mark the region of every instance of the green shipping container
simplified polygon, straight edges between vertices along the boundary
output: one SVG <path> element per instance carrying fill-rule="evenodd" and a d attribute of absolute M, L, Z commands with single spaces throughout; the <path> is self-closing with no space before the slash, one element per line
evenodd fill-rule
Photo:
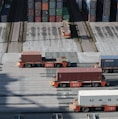
<path fill-rule="evenodd" d="M 58 16 L 62 16 L 62 11 L 64 10 L 60 9 L 56 9 L 56 15 Z"/>
<path fill-rule="evenodd" d="M 67 7 L 64 7 L 63 10 L 63 20 L 65 20 L 69 21 L 70 19 L 70 17 Z"/>
<path fill-rule="evenodd" d="M 56 5 L 55 2 L 49 2 L 49 8 L 55 8 Z"/>
<path fill-rule="evenodd" d="M 55 16 L 55 9 L 49 9 L 49 15 L 51 16 Z"/>
<path fill-rule="evenodd" d="M 42 22 L 48 22 L 48 17 L 43 17 L 42 15 Z"/>

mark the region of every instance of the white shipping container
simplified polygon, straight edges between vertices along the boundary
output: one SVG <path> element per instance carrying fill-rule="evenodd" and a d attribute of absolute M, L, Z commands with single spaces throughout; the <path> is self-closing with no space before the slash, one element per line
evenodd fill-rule
<path fill-rule="evenodd" d="M 100 106 L 104 105 L 113 106 L 118 105 L 118 90 L 81 90 L 79 91 L 78 92 L 78 105 L 83 106 Z"/>

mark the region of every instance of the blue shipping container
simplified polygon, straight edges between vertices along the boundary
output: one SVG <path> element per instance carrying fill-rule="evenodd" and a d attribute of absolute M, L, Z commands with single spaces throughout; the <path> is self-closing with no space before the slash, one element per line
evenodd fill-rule
<path fill-rule="evenodd" d="M 102 68 L 107 67 L 113 68 L 116 67 L 118 68 L 118 56 L 101 56 L 101 66 Z"/>

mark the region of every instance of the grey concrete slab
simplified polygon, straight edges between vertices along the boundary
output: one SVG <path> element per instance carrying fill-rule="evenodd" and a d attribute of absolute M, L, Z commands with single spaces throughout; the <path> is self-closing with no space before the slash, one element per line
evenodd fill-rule
<path fill-rule="evenodd" d="M 104 55 L 118 55 L 118 39 L 117 41 L 118 37 L 118 28 L 117 30 L 118 23 L 116 22 L 111 22 L 113 23 L 106 22 L 102 23 L 102 22 L 93 23 L 91 22 L 90 24 L 91 28 L 96 40 L 96 46 L 101 54 Z"/>
<path fill-rule="evenodd" d="M 27 26 L 27 31 L 26 42 L 23 43 L 23 51 L 33 50 L 37 50 L 42 52 L 42 54 L 45 54 L 45 52 L 54 52 L 52 51 L 61 52 L 59 51 L 64 52 L 75 52 L 79 50 L 78 46 L 76 45 L 76 41 L 73 39 L 65 39 L 61 37 L 60 30 L 61 23 L 29 23 L 27 24 L 28 28 Z"/>
<path fill-rule="evenodd" d="M 0 90 L 0 101 L 2 106 L 0 106 L 0 110 L 4 111 L 13 110 L 16 108 L 18 109 L 14 111 L 21 110 L 30 110 L 27 108 L 32 108 L 30 109 L 35 110 L 38 108 L 38 111 L 47 111 L 51 109 L 49 108 L 53 108 L 59 110 L 59 106 L 57 96 L 57 91 L 53 87 L 49 85 L 49 83 L 51 80 L 51 78 L 46 76 L 47 72 L 48 71 L 44 68 L 18 68 L 15 64 L 15 62 L 5 62 L 3 66 L 3 69 L 0 75 L 0 83 L 1 81 Z"/>

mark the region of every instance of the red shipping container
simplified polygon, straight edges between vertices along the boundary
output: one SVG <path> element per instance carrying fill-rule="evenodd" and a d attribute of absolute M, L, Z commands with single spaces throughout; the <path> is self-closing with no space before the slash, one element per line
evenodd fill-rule
<path fill-rule="evenodd" d="M 49 22 L 55 22 L 55 16 L 49 16 Z"/>
<path fill-rule="evenodd" d="M 93 22 L 97 21 L 96 20 L 96 16 L 90 15 L 88 15 L 88 21 Z"/>
<path fill-rule="evenodd" d="M 41 17 L 39 16 L 35 16 L 35 22 L 41 22 Z"/>
<path fill-rule="evenodd" d="M 57 70 L 57 81 L 98 81 L 102 80 L 102 69 L 100 68 L 61 68 Z"/>
<path fill-rule="evenodd" d="M 21 57 L 21 61 L 25 63 L 26 62 L 41 62 L 42 60 L 41 53 L 39 52 L 22 52 Z"/>
<path fill-rule="evenodd" d="M 56 16 L 56 22 L 62 22 L 62 16 Z"/>
<path fill-rule="evenodd" d="M 48 2 L 44 3 L 42 3 L 42 10 L 48 10 Z"/>

